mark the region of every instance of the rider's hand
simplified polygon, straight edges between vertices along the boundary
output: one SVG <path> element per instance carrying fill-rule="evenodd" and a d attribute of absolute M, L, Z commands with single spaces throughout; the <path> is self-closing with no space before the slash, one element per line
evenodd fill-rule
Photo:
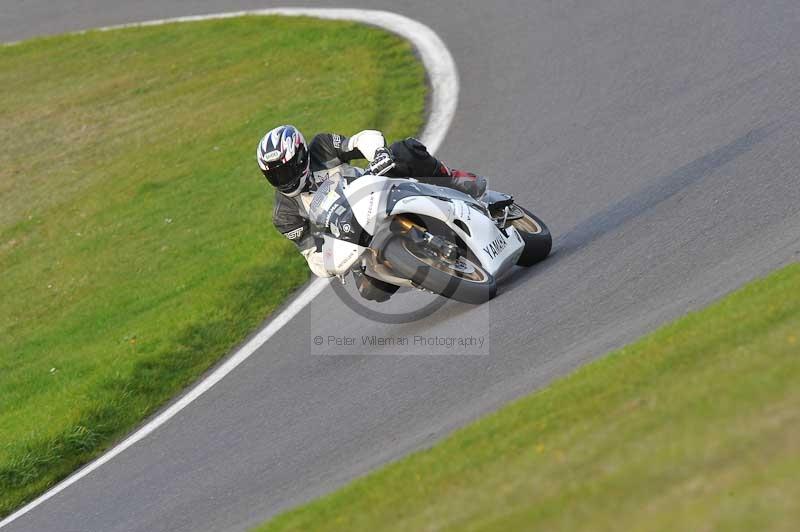
<path fill-rule="evenodd" d="M 367 168 L 367 173 L 378 176 L 384 174 L 393 168 L 394 168 L 395 164 L 394 158 L 391 152 L 388 148 L 382 147 L 376 150 L 374 159 L 370 163 Z"/>

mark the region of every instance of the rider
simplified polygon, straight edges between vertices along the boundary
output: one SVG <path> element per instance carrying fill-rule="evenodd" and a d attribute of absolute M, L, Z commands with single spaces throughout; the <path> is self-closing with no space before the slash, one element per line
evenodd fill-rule
<path fill-rule="evenodd" d="M 271 130 L 259 142 L 256 155 L 259 167 L 269 183 L 276 189 L 273 216 L 273 224 L 283 235 L 293 241 L 307 261 L 312 272 L 319 277 L 333 276 L 324 267 L 322 256 L 309 229 L 307 214 L 299 196 L 328 178 L 329 171 L 336 170 L 345 176 L 353 168 L 348 165 L 353 159 L 366 159 L 369 163 L 366 173 L 375 174 L 395 164 L 385 175 L 393 177 L 412 177 L 421 181 L 456 189 L 476 197 L 481 196 L 487 187 L 485 178 L 459 170 L 451 170 L 443 163 L 428 153 L 427 149 L 418 139 L 410 138 L 396 142 L 387 148 L 384 136 L 380 131 L 365 130 L 349 137 L 331 133 L 317 134 L 308 145 L 298 129 L 290 125 L 282 125 Z M 396 291 L 397 287 L 366 275 L 357 269 L 354 274 L 360 294 L 367 299 L 384 302 Z"/>

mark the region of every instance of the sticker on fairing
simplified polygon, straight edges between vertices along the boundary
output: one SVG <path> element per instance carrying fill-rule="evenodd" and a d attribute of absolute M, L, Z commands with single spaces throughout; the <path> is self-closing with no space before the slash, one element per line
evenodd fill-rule
<path fill-rule="evenodd" d="M 483 247 L 483 251 L 493 260 L 495 258 L 504 250 L 507 245 L 507 241 L 502 237 L 499 237 L 490 242 L 488 246 Z"/>

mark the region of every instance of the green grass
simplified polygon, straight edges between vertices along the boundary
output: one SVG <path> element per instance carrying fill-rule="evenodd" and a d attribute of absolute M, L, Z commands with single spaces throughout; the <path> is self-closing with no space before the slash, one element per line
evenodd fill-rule
<path fill-rule="evenodd" d="M 535 393 L 459 431 L 429 450 L 418 452 L 321 499 L 277 517 L 259 530 L 340 530 L 344 531 L 433 530 L 591 530 L 595 531 L 796 530 L 800 519 L 800 264 L 795 264 L 752 284 L 700 312 L 693 313 Z"/>
<path fill-rule="evenodd" d="M 193 380 L 247 335 L 289 294 L 307 280 L 307 267 L 292 245 L 271 226 L 272 196 L 254 161 L 256 143 L 266 130 L 281 123 L 294 123 L 309 137 L 323 130 L 348 134 L 366 128 L 383 129 L 391 139 L 416 133 L 422 124 L 425 94 L 424 72 L 407 43 L 385 32 L 350 23 L 297 18 L 247 17 L 241 19 L 180 24 L 39 39 L 0 49 L 0 391 L 0 516 L 5 515 L 97 454 Z"/>

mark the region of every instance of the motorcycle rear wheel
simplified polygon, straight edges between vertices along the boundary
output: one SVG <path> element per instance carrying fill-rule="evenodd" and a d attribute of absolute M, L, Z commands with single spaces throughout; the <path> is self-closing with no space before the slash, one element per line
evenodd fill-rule
<path fill-rule="evenodd" d="M 514 205 L 524 213 L 523 217 L 509 221 L 509 225 L 513 226 L 521 235 L 525 244 L 524 250 L 517 262 L 517 265 L 525 267 L 531 266 L 543 260 L 549 255 L 552 245 L 552 238 L 549 230 L 543 221 L 526 209 L 516 204 Z"/>
<path fill-rule="evenodd" d="M 496 282 L 493 276 L 484 270 L 478 261 L 472 259 L 466 253 L 454 264 L 435 257 L 418 248 L 409 239 L 398 237 L 391 240 L 383 250 L 384 263 L 399 276 L 409 279 L 417 286 L 451 299 L 471 304 L 481 304 L 493 298 L 496 294 Z"/>

